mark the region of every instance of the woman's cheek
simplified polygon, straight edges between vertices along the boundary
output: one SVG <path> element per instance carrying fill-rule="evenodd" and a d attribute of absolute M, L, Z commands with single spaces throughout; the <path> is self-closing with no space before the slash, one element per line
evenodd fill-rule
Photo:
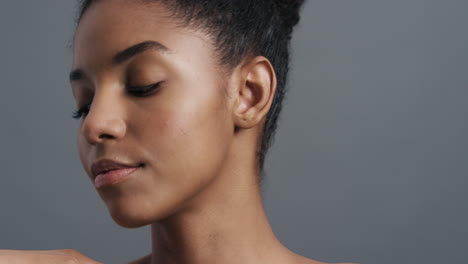
<path fill-rule="evenodd" d="M 80 161 L 84 170 L 85 170 L 88 175 L 91 173 L 88 171 L 89 165 L 89 154 L 90 148 L 84 136 L 80 132 L 77 137 L 77 142 L 79 155 Z"/>
<path fill-rule="evenodd" d="M 220 143 L 218 137 L 222 136 L 222 132 L 218 126 L 223 122 L 217 119 L 217 113 L 208 109 L 189 110 L 180 108 L 177 111 L 166 113 L 164 118 L 158 126 L 160 130 L 154 134 L 159 135 L 158 144 L 160 148 L 161 159 L 164 167 L 171 168 L 178 172 L 179 175 L 188 177 L 194 173 L 211 174 L 209 171 L 214 167 L 219 157 L 223 147 Z"/>

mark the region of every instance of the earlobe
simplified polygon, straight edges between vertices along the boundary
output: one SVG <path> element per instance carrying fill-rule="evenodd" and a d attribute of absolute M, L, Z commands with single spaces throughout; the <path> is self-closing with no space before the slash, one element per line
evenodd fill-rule
<path fill-rule="evenodd" d="M 259 56 L 253 59 L 248 63 L 244 64 L 241 70 L 241 80 L 237 92 L 237 103 L 234 110 L 234 116 L 235 124 L 238 129 L 248 129 L 260 124 L 263 119 L 267 114 L 271 106 L 276 89 L 276 76 L 273 67 L 267 58 Z"/>

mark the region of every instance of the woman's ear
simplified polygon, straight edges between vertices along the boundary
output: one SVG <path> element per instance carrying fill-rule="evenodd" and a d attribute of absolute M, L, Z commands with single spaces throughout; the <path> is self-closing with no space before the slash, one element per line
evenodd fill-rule
<path fill-rule="evenodd" d="M 262 56 L 258 56 L 242 66 L 240 70 L 240 81 L 236 90 L 236 97 L 233 114 L 236 130 L 241 129 L 246 129 L 251 128 L 261 123 L 262 119 L 266 116 L 270 109 L 276 90 L 277 82 L 274 68 L 268 59 Z"/>

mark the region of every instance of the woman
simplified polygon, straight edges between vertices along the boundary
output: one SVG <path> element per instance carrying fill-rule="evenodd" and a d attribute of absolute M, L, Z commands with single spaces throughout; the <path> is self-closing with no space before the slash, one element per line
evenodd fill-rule
<path fill-rule="evenodd" d="M 303 1 L 273 0 L 240 1 L 212 0 L 208 1 L 172 0 L 109 1 L 87 0 L 82 3 L 74 43 L 74 59 L 70 78 L 73 94 L 78 107 L 74 115 L 80 122 L 78 144 L 81 162 L 115 222 L 123 227 L 132 228 L 152 225 L 152 253 L 132 262 L 133 264 L 180 263 L 298 263 L 322 263 L 295 254 L 280 243 L 273 232 L 264 211 L 259 187 L 266 153 L 274 133 L 284 93 L 289 59 L 288 50 L 293 26 L 299 21 L 298 13 Z M 72 256 L 81 263 L 96 263 L 75 251 L 57 252 Z M 39 256 L 30 251 L 28 256 Z"/>

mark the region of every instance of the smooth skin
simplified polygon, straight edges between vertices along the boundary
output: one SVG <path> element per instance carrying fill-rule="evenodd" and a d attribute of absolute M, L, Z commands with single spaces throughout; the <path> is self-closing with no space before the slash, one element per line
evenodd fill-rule
<path fill-rule="evenodd" d="M 5 250 L 0 250 L 0 264 L 103 264 L 87 257 L 75 250 L 71 249 L 64 249 L 60 250 L 53 250 L 31 251 Z"/>
<path fill-rule="evenodd" d="M 276 90 L 276 77 L 271 63 L 263 56 L 247 58 L 232 70 L 220 65 L 218 55 L 209 35 L 198 29 L 181 26 L 161 4 L 135 1 L 114 0 L 110 1 L 97 1 L 85 14 L 75 34 L 72 89 L 78 109 L 90 103 L 89 112 L 81 118 L 78 141 L 81 163 L 92 181 L 91 165 L 98 160 L 107 159 L 126 164 L 144 164 L 125 181 L 97 190 L 115 222 L 123 227 L 134 228 L 151 225 L 152 233 L 152 252 L 130 264 L 254 264 L 318 264 L 322 263 L 295 254 L 280 243 L 272 231 L 263 207 L 258 180 L 256 153 L 260 138 L 260 134 Z M 128 56 L 116 56 L 129 48 L 144 42 L 161 43 Z M 134 91 L 135 87 L 148 87 L 158 83 L 157 88 L 143 95 Z"/>

